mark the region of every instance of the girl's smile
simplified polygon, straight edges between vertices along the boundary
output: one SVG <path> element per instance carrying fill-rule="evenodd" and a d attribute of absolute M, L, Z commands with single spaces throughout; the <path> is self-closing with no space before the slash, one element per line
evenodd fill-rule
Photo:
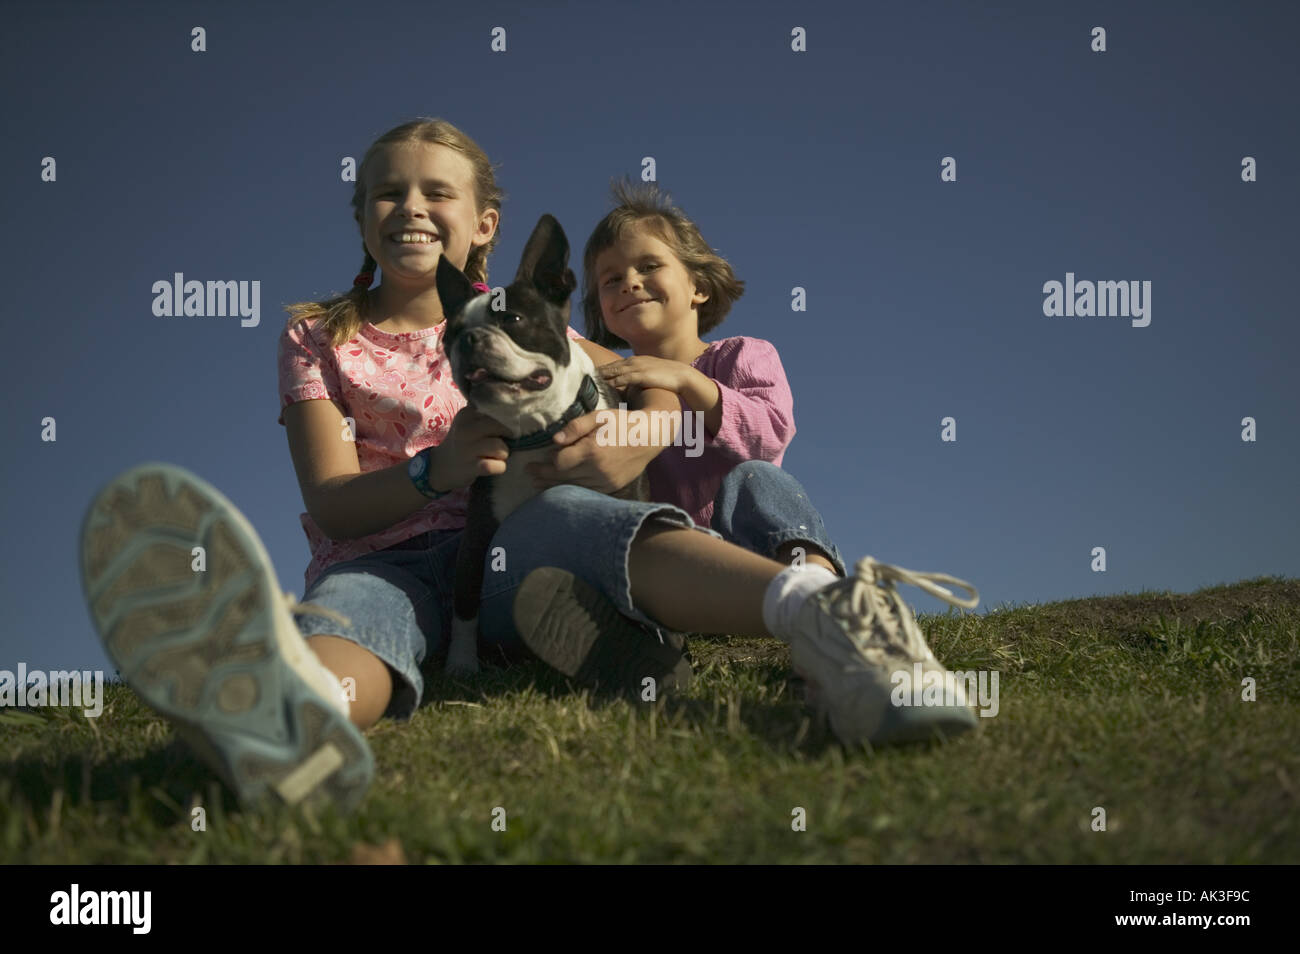
<path fill-rule="evenodd" d="M 406 230 L 395 233 L 389 237 L 389 242 L 403 251 L 426 250 L 431 248 L 441 252 L 442 247 L 440 241 L 435 237 L 427 237 L 431 234 L 426 232 L 414 234 L 423 234 L 427 238 L 410 241 L 404 240 L 403 236 L 412 233 Z"/>
<path fill-rule="evenodd" d="M 623 306 L 618 309 L 618 314 L 641 305 L 653 303 L 657 301 L 657 299 L 650 298 L 645 300 L 635 301 Z"/>

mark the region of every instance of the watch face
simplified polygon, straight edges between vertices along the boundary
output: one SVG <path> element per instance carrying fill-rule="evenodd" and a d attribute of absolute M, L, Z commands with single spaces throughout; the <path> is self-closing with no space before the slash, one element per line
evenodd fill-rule
<path fill-rule="evenodd" d="M 417 478 L 421 476 L 425 469 L 425 460 L 423 455 L 418 455 L 412 459 L 408 469 L 409 475 L 413 478 Z"/>

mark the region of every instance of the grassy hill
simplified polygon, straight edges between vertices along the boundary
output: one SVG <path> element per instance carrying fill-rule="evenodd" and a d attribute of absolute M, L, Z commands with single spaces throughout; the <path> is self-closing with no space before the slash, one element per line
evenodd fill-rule
<path fill-rule="evenodd" d="M 845 751 L 813 717 L 789 680 L 787 648 L 773 639 L 691 639 L 698 677 L 690 692 L 641 706 L 571 690 L 540 664 L 490 671 L 469 684 L 434 679 L 429 703 L 408 723 L 382 722 L 367 733 L 380 771 L 357 814 L 277 807 L 245 812 L 127 686 L 109 685 L 100 719 L 69 709 L 0 710 L 0 863 L 592 862 L 938 863 L 1271 863 L 1300 861 L 1300 581 L 1269 577 L 1185 594 L 1143 593 L 968 614 L 918 617 L 935 653 L 951 670 L 998 670 L 999 714 L 951 742 L 893 749 Z M 193 807 L 206 811 L 206 831 L 192 830 Z M 1095 807 L 1106 809 L 1106 831 L 1092 830 Z M 1256 701 L 1242 701 L 1245 678 L 1255 679 Z M 797 807 L 806 814 L 806 831 L 791 830 Z M 497 808 L 504 809 L 505 832 L 491 825 Z"/>

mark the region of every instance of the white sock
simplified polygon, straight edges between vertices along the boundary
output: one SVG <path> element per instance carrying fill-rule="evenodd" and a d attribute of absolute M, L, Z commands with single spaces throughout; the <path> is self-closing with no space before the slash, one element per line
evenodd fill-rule
<path fill-rule="evenodd" d="M 783 570 L 771 581 L 764 595 L 762 613 L 765 625 L 773 635 L 788 643 L 793 637 L 794 622 L 808 595 L 839 579 L 836 574 L 817 564 L 807 564 L 801 567 L 794 565 Z"/>

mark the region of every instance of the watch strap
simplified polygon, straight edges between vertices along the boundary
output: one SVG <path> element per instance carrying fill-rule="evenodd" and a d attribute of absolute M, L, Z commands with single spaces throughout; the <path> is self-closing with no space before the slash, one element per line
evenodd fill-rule
<path fill-rule="evenodd" d="M 431 470 L 431 446 L 419 452 L 412 460 L 413 464 L 408 467 L 408 475 L 416 489 L 427 498 L 434 500 L 439 499 L 451 493 L 452 491 L 438 491 L 430 486 L 429 481 Z M 418 467 L 414 466 L 415 459 L 422 459 L 423 465 Z"/>

